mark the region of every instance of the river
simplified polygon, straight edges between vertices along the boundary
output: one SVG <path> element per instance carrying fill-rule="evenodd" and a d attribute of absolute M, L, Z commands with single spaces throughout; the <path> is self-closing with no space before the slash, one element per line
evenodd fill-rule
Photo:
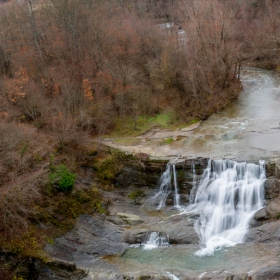
<path fill-rule="evenodd" d="M 197 127 L 189 131 L 188 129 L 166 130 L 160 130 L 156 129 L 138 137 L 143 141 L 139 144 L 130 146 L 117 144 L 111 139 L 106 141 L 106 144 L 119 148 L 125 151 L 132 152 L 136 150 L 150 155 L 154 157 L 199 157 L 226 158 L 240 160 L 256 160 L 277 157 L 280 155 L 280 82 L 280 73 L 251 67 L 243 68 L 242 75 L 242 81 L 243 89 L 238 98 L 224 109 L 208 118 Z M 176 140 L 169 144 L 162 145 L 162 139 L 174 138 Z"/>

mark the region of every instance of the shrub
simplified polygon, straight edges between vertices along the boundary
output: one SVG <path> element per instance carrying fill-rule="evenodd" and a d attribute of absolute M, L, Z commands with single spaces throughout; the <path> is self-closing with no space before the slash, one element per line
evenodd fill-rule
<path fill-rule="evenodd" d="M 62 165 L 55 166 L 51 166 L 51 172 L 49 175 L 49 184 L 53 186 L 57 186 L 60 191 L 66 192 L 70 190 L 74 185 L 76 177 L 76 174 L 70 172 L 65 165 L 61 164 Z"/>

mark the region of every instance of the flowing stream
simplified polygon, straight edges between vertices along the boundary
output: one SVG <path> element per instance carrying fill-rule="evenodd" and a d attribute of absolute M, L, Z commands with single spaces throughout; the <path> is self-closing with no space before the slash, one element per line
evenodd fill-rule
<path fill-rule="evenodd" d="M 195 173 L 195 165 L 191 169 L 192 179 L 188 184 L 193 186 L 189 198 L 190 205 L 183 205 L 183 188 L 180 200 L 179 190 L 181 186 L 177 182 L 175 166 L 167 165 L 166 169 L 160 179 L 158 192 L 148 200 L 147 210 L 153 207 L 157 215 L 167 214 L 159 223 L 152 224 L 157 227 L 171 217 L 165 217 L 175 212 L 161 211 L 165 208 L 175 208 L 179 206 L 177 210 L 183 213 L 181 220 L 187 224 L 186 220 L 191 219 L 191 225 L 184 227 L 186 235 L 196 232 L 199 237 L 199 244 L 194 241 L 167 246 L 160 246 L 158 229 L 148 237 L 144 246 L 129 249 L 121 256 L 114 259 L 121 271 L 140 273 L 144 270 L 151 274 L 157 272 L 174 279 L 184 275 L 198 279 L 204 277 L 211 279 L 228 279 L 229 274 L 239 275 L 244 273 L 249 276 L 263 267 L 278 265 L 280 255 L 278 221 L 263 224 L 265 229 L 276 233 L 268 235 L 267 239 L 259 229 L 253 227 L 249 228 L 249 224 L 257 210 L 264 206 L 264 186 L 265 176 L 264 161 L 256 164 L 244 162 L 249 161 L 256 162 L 260 159 L 278 158 L 280 154 L 280 73 L 248 67 L 242 71 L 242 81 L 243 89 L 239 97 L 231 104 L 224 109 L 210 117 L 193 130 L 179 129 L 175 131 L 154 131 L 143 136 L 144 141 L 136 147 L 145 153 L 158 157 L 197 157 L 225 158 L 225 160 L 209 160 L 208 165 L 201 176 Z M 169 232 L 171 244 L 173 235 L 181 237 L 184 233 L 178 232 L 172 223 L 176 224 L 176 219 L 180 216 L 172 216 L 169 224 L 160 228 L 161 232 Z M 175 137 L 177 138 L 169 145 L 157 145 L 164 138 Z M 128 151 L 134 151 L 136 146 L 124 147 Z M 153 250 L 142 250 L 145 245 L 152 246 Z M 149 231 L 155 230 L 150 226 Z"/>
<path fill-rule="evenodd" d="M 180 208 L 180 196 L 178 190 L 177 176 L 176 167 L 177 166 L 173 165 L 173 175 L 174 179 L 173 177 L 174 181 L 174 205 L 176 208 Z"/>

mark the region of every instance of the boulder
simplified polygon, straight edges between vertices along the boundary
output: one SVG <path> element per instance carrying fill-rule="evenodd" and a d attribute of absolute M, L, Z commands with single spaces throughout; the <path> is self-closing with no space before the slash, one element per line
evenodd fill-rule
<path fill-rule="evenodd" d="M 143 236 L 152 231 L 157 232 L 168 235 L 170 243 L 179 244 L 196 244 L 199 242 L 199 238 L 193 227 L 193 221 L 189 220 L 185 215 L 176 215 L 166 220 L 162 221 L 149 225 L 139 226 L 127 231 L 124 237 L 124 241 L 131 244 L 136 244 L 142 242 Z"/>
<path fill-rule="evenodd" d="M 126 222 L 130 225 L 136 225 L 140 224 L 144 222 L 145 221 L 141 219 L 138 215 L 125 213 L 117 213 L 117 216 Z"/>
<path fill-rule="evenodd" d="M 280 216 L 280 198 L 276 198 L 269 201 L 269 202 L 265 209 L 266 212 L 269 218 L 277 218 L 277 220 Z"/>
<path fill-rule="evenodd" d="M 254 214 L 254 220 L 257 221 L 263 221 L 269 219 L 269 218 L 267 214 L 265 208 L 263 208 L 259 210 Z"/>

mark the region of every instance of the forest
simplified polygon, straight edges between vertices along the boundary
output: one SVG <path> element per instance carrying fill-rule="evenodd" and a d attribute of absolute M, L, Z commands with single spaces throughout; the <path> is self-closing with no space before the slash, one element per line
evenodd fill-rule
<path fill-rule="evenodd" d="M 77 215 L 91 211 L 105 211 L 101 206 L 102 197 L 98 186 L 91 188 L 79 188 L 79 170 L 78 166 L 97 152 L 90 145 L 92 139 L 99 139 L 111 133 L 136 134 L 139 126 L 149 118 L 167 115 L 170 123 L 175 125 L 204 119 L 219 111 L 235 99 L 242 90 L 241 77 L 242 66 L 250 65 L 280 71 L 280 0 L 120 0 L 17 0 L 1 0 L 0 5 L 0 193 L 0 244 L 6 250 L 27 255 L 38 254 L 39 250 L 50 236 L 57 236 L 70 227 Z M 38 228 L 37 224 L 51 222 L 58 230 Z M 96 164 L 98 171 L 105 167 L 107 158 Z M 61 188 L 59 181 L 62 173 L 68 183 Z M 101 175 L 101 185 L 108 185 L 107 176 Z M 76 180 L 75 188 L 68 192 Z M 66 224 L 59 228 L 65 219 Z"/>

